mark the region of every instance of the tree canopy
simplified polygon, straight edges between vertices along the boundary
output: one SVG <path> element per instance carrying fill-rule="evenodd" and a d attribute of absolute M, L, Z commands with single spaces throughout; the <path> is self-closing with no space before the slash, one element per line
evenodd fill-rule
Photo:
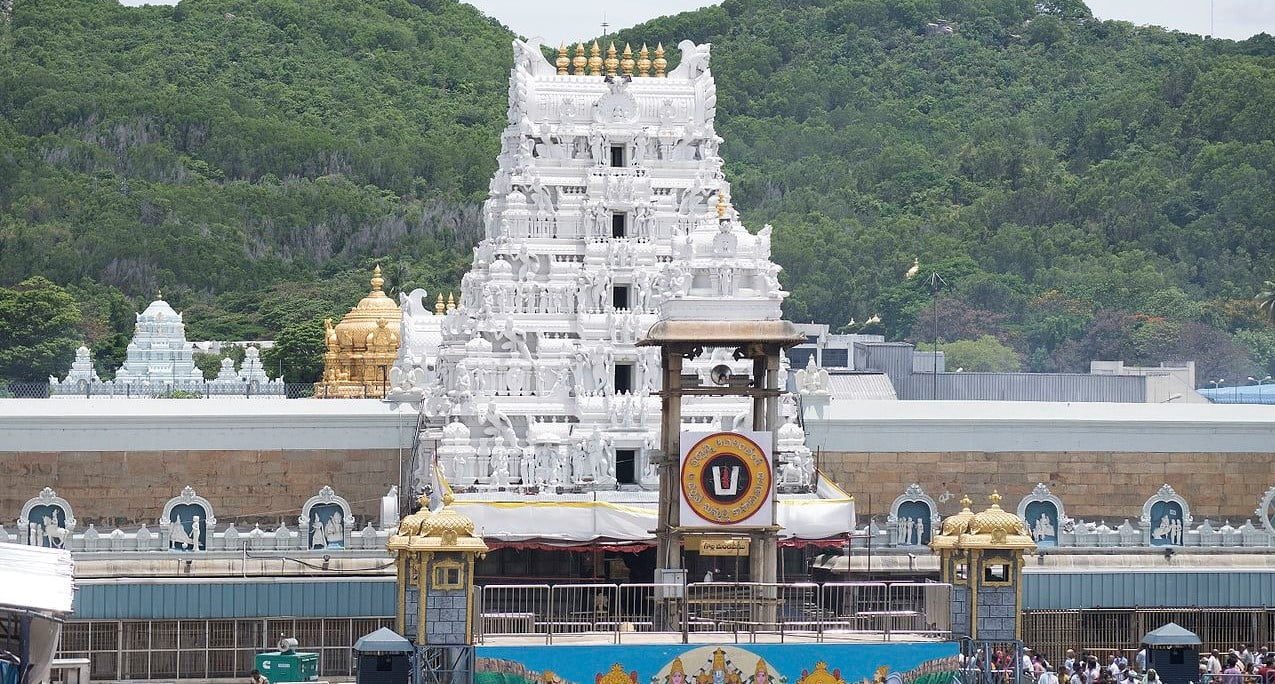
<path fill-rule="evenodd" d="M 941 341 L 993 339 L 1013 352 L 1023 370 L 1086 370 L 1090 354 L 1121 354 L 1132 364 L 1197 359 L 1228 379 L 1275 371 L 1268 326 L 1254 298 L 1272 276 L 1275 206 L 1275 40 L 1224 41 L 1094 18 L 1081 0 L 726 0 L 718 5 L 651 21 L 607 37 L 621 43 L 711 42 L 722 150 L 735 201 L 749 226 L 772 222 L 790 319 L 842 326 L 878 315 L 889 338 L 931 342 L 934 298 L 924 278 L 903 279 L 914 259 L 949 283 L 937 293 Z M 191 339 L 271 339 L 354 304 L 371 261 L 379 260 L 395 288 L 455 289 L 480 231 L 480 212 L 504 123 L 512 32 L 467 5 L 449 0 L 186 0 L 175 6 L 122 7 L 116 0 L 16 0 L 0 26 L 0 284 L 13 288 L 39 274 L 67 291 L 83 312 L 71 336 L 92 345 L 101 371 L 121 356 L 137 310 L 159 289 L 186 315 Z M 0 372 L 11 377 L 42 377 L 48 365 L 39 355 Z"/>

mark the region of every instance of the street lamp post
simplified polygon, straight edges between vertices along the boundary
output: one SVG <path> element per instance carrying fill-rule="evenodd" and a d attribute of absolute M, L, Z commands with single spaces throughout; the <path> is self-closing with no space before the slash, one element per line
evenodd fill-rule
<path fill-rule="evenodd" d="M 932 359 L 932 399 L 937 401 L 938 370 L 937 365 L 937 358 L 939 342 L 939 312 L 937 294 L 940 284 L 947 285 L 946 281 L 942 277 L 937 271 L 933 271 L 929 279 L 932 297 L 932 302 L 934 310 L 934 349 Z"/>

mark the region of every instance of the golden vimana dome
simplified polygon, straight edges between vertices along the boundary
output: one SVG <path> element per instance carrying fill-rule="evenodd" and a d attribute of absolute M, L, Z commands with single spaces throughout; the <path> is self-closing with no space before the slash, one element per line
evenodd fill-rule
<path fill-rule="evenodd" d="M 1035 543 L 1022 519 L 1015 514 L 1002 509 L 999 504 L 1002 497 L 995 491 L 988 497 L 992 504 L 988 508 L 976 514 L 970 508 L 971 500 L 967 497 L 962 499 L 963 508 L 960 512 L 945 519 L 942 524 L 940 533 L 932 538 L 931 545 L 934 550 L 960 548 L 1015 548 L 1026 549 L 1035 547 Z"/>
<path fill-rule="evenodd" d="M 989 499 L 993 503 L 987 509 L 973 516 L 969 523 L 968 533 L 972 535 L 990 535 L 994 540 L 999 541 L 1011 535 L 1029 536 L 1024 521 L 1015 514 L 1004 510 L 998 505 L 1002 497 L 995 490 Z"/>
<path fill-rule="evenodd" d="M 959 513 L 949 517 L 943 521 L 941 534 L 945 536 L 958 536 L 966 532 L 970 521 L 975 515 L 970 507 L 972 502 L 967 495 L 961 499 L 962 509 Z"/>
<path fill-rule="evenodd" d="M 432 514 L 428 509 L 428 498 L 422 497 L 420 510 L 403 518 L 396 533 L 388 541 L 388 549 L 395 551 L 459 551 L 482 554 L 488 550 L 482 539 L 474 535 L 474 522 L 453 508 L 454 497 L 448 493 L 443 496 L 444 507 Z"/>
<path fill-rule="evenodd" d="M 371 290 L 334 326 L 330 318 L 324 321 L 325 333 L 324 375 L 322 381 L 316 384 L 315 396 L 325 398 L 342 398 L 357 397 L 380 398 L 385 395 L 389 371 L 396 358 L 400 341 L 399 336 L 401 313 L 398 304 L 383 292 L 384 281 L 378 264 L 374 269 L 370 280 Z"/>

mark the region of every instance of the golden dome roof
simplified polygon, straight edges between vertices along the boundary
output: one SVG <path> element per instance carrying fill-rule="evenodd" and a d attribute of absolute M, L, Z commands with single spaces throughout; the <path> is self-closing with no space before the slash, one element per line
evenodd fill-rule
<path fill-rule="evenodd" d="M 945 536 L 958 536 L 966 532 L 970 521 L 975 515 L 969 506 L 973 503 L 968 496 L 961 498 L 962 510 L 956 514 L 949 517 L 943 521 L 941 534 Z"/>
<path fill-rule="evenodd" d="M 447 493 L 444 497 L 444 507 L 432 515 L 422 524 L 421 531 L 422 536 L 449 538 L 455 539 L 463 536 L 472 536 L 474 529 L 474 525 L 472 521 L 452 508 L 452 497 Z"/>
<path fill-rule="evenodd" d="M 401 314 L 398 304 L 383 292 L 384 281 L 378 264 L 374 269 L 370 280 L 371 288 L 368 294 L 353 307 L 334 328 L 335 340 L 329 333 L 329 347 L 333 341 L 342 350 L 359 350 L 378 345 L 383 346 L 392 344 L 393 348 L 397 350 L 399 325 Z"/>
<path fill-rule="evenodd" d="M 989 497 L 991 504 L 988 508 L 974 516 L 969 520 L 967 532 L 961 535 L 957 542 L 960 548 L 982 548 L 1029 549 L 1035 547 L 1035 542 L 1027 530 L 1025 522 L 1017 515 L 1004 510 L 999 505 L 1001 496 L 995 491 Z"/>
<path fill-rule="evenodd" d="M 1001 497 L 995 490 L 989 498 L 993 503 L 985 510 L 973 516 L 969 523 L 968 530 L 970 534 L 986 534 L 998 541 L 1012 534 L 1027 535 L 1026 525 L 1017 515 L 1004 510 L 999 505 Z"/>
<path fill-rule="evenodd" d="M 422 500 L 421 510 L 404 518 L 401 522 L 397 533 L 388 539 L 388 549 L 396 551 L 460 551 L 479 554 L 485 553 L 488 549 L 481 538 L 474 536 L 474 523 L 467 517 L 452 508 L 454 498 L 448 493 L 443 496 L 444 507 L 436 512 L 429 513 L 426 501 Z"/>
<path fill-rule="evenodd" d="M 959 537 L 967 532 L 969 522 L 975 515 L 970 508 L 972 501 L 966 496 L 960 501 L 964 508 L 959 512 L 943 520 L 940 531 L 933 536 L 930 545 L 932 549 L 937 550 L 954 548 L 957 544 Z"/>

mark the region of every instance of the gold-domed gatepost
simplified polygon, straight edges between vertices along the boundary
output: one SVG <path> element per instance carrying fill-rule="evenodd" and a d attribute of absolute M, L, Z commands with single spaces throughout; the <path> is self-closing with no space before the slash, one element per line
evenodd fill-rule
<path fill-rule="evenodd" d="M 472 675 L 474 663 L 474 565 L 489 550 L 482 539 L 474 534 L 474 522 L 454 509 L 452 495 L 448 493 L 443 496 L 444 507 L 433 514 L 428 511 L 428 498 L 421 497 L 421 510 L 401 520 L 397 533 L 388 538 L 387 548 L 395 555 L 397 583 L 396 629 L 413 643 L 416 650 L 418 671 L 425 678 L 412 681 L 473 681 L 464 678 Z"/>
<path fill-rule="evenodd" d="M 315 396 L 322 398 L 381 398 L 385 396 L 389 370 L 393 365 L 398 352 L 401 314 L 398 304 L 383 292 L 384 281 L 379 265 L 373 269 L 370 293 L 361 300 L 334 326 L 330 319 L 325 320 L 324 378 L 315 387 Z"/>
<path fill-rule="evenodd" d="M 968 497 L 962 500 L 963 510 L 943 521 L 941 533 L 934 536 L 929 546 L 940 555 L 940 580 L 952 585 L 950 624 L 953 635 L 979 642 L 996 642 L 1000 648 L 1015 642 L 1021 649 L 1022 568 L 1025 554 L 1035 549 L 1035 544 L 1022 518 L 999 507 L 1000 495 L 994 490 L 989 508 L 976 514 L 971 511 Z M 984 648 L 983 653 L 991 653 L 992 649 Z"/>

